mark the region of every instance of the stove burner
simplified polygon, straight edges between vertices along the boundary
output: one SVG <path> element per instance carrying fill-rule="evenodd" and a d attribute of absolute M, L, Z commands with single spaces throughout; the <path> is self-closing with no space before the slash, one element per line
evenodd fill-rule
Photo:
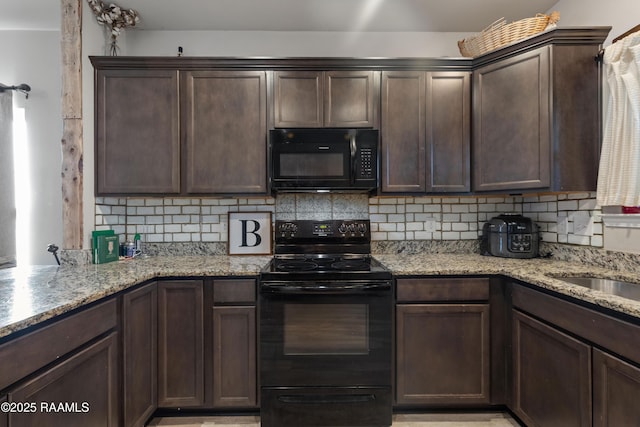
<path fill-rule="evenodd" d="M 368 271 L 370 268 L 370 264 L 363 260 L 359 259 L 355 259 L 353 260 L 344 260 L 333 263 L 331 266 L 334 270 L 351 271 Z"/>
<path fill-rule="evenodd" d="M 277 269 L 283 271 L 308 271 L 315 270 L 319 265 L 315 263 L 310 261 L 298 261 L 292 260 L 294 261 L 285 261 L 277 263 Z"/>

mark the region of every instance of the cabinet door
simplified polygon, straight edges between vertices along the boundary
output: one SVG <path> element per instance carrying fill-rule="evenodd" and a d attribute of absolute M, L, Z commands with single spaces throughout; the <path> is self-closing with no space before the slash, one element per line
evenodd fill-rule
<path fill-rule="evenodd" d="M 426 192 L 470 192 L 470 109 L 471 105 L 470 94 L 470 73 L 464 72 L 434 72 L 427 73 L 426 88 L 426 164 L 427 177 Z"/>
<path fill-rule="evenodd" d="M 119 370 L 118 365 L 117 333 L 112 333 L 67 359 L 57 364 L 11 392 L 9 396 L 12 402 L 36 402 L 37 411 L 30 413 L 10 413 L 9 422 L 12 427 L 83 427 L 87 426 L 98 427 L 116 427 L 120 425 L 118 414 L 118 396 L 119 392 L 118 381 Z"/>
<path fill-rule="evenodd" d="M 264 71 L 189 71 L 184 73 L 182 82 L 184 94 L 183 115 L 183 134 L 186 153 L 183 167 L 187 193 L 224 194 L 265 194 L 267 190 L 266 86 L 266 76 Z"/>
<path fill-rule="evenodd" d="M 591 412 L 591 351 L 590 346 L 569 336 L 518 311 L 513 311 L 513 411 L 530 427 L 587 427 L 592 425 Z"/>
<path fill-rule="evenodd" d="M 202 281 L 167 281 L 158 283 L 158 406 L 163 408 L 172 407 L 191 407 L 204 405 L 204 362 L 203 285 Z"/>
<path fill-rule="evenodd" d="M 426 188 L 425 151 L 426 150 L 424 113 L 425 109 L 425 72 L 388 71 L 382 73 L 381 116 L 381 192 L 424 192 Z"/>
<path fill-rule="evenodd" d="M 214 349 L 213 353 L 214 371 L 214 407 L 221 408 L 255 407 L 257 403 L 257 390 L 256 379 L 257 375 L 256 338 L 256 306 L 214 306 L 213 311 L 213 335 Z"/>
<path fill-rule="evenodd" d="M 490 369 L 489 308 L 488 304 L 399 304 L 396 308 L 396 338 L 397 342 L 396 355 L 397 372 L 396 383 L 396 399 L 398 404 L 421 405 L 485 404 L 490 402 Z"/>
<path fill-rule="evenodd" d="M 473 102 L 473 157 L 474 191 L 508 190 L 536 188 L 548 188 L 550 184 L 550 165 L 551 161 L 550 138 L 551 127 L 550 118 L 550 72 L 549 47 L 544 47 L 520 55 L 496 62 L 480 68 L 473 72 L 474 97 Z"/>
<path fill-rule="evenodd" d="M 372 71 L 325 71 L 324 107 L 324 127 L 375 127 L 376 123 L 378 93 L 379 81 L 379 73 Z"/>
<path fill-rule="evenodd" d="M 126 293 L 123 297 L 123 323 L 122 327 L 123 339 L 123 354 L 124 394 L 123 398 L 124 422 L 124 427 L 143 427 L 157 407 L 157 290 L 155 282 L 131 292 Z"/>
<path fill-rule="evenodd" d="M 594 426 L 601 427 L 634 426 L 640 425 L 640 407 L 637 399 L 640 394 L 640 368 L 625 362 L 607 353 L 593 349 L 593 378 L 594 395 L 593 399 L 594 411 L 593 418 Z"/>
<path fill-rule="evenodd" d="M 96 80 L 96 195 L 119 194 L 167 194 L 180 192 L 180 149 L 178 83 L 178 72 L 174 70 L 98 70 Z"/>
<path fill-rule="evenodd" d="M 0 411 L 0 427 L 7 427 L 8 425 L 8 415 L 6 411 Z M 0 404 L 4 403 L 8 401 L 7 396 L 4 396 L 0 397 Z"/>
<path fill-rule="evenodd" d="M 324 123 L 323 104 L 324 84 L 323 73 L 319 71 L 276 71 L 274 75 L 274 126 L 283 128 L 292 127 L 322 127 Z"/>

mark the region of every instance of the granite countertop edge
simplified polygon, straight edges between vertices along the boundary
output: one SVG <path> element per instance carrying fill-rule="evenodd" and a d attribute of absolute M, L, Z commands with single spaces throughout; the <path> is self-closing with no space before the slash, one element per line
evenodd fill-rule
<path fill-rule="evenodd" d="M 257 276 L 262 268 L 270 261 L 270 256 L 218 256 L 158 256 L 99 265 L 73 266 L 35 266 L 23 269 L 15 268 L 0 270 L 0 339 L 5 340 L 15 333 L 150 280 L 162 278 L 185 277 Z M 640 318 L 640 302 L 618 297 L 565 282 L 558 278 L 578 275 L 609 278 L 640 283 L 640 274 L 608 269 L 577 263 L 538 258 L 525 260 L 489 257 L 473 254 L 376 254 L 373 256 L 397 276 L 474 275 L 499 275 L 512 278 L 634 317 Z"/>

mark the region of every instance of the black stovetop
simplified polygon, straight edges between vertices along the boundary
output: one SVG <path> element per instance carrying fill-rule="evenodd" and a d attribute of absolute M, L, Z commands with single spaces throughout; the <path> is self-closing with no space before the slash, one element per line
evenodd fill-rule
<path fill-rule="evenodd" d="M 370 225 L 368 220 L 297 220 L 295 221 L 276 221 L 275 255 L 271 262 L 261 271 L 261 280 L 389 280 L 392 274 L 370 255 Z"/>

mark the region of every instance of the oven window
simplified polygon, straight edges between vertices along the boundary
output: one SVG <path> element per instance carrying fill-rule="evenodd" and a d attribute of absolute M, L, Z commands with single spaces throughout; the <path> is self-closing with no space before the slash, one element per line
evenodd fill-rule
<path fill-rule="evenodd" d="M 327 354 L 340 355 L 369 354 L 369 316 L 367 304 L 286 304 L 284 308 L 284 355 L 316 355 Z"/>
<path fill-rule="evenodd" d="M 305 153 L 284 153 L 279 155 L 280 163 L 280 176 L 285 177 L 290 176 L 313 177 L 343 177 L 345 174 L 343 170 L 343 154 L 339 153 L 325 153 L 321 154 Z"/>

